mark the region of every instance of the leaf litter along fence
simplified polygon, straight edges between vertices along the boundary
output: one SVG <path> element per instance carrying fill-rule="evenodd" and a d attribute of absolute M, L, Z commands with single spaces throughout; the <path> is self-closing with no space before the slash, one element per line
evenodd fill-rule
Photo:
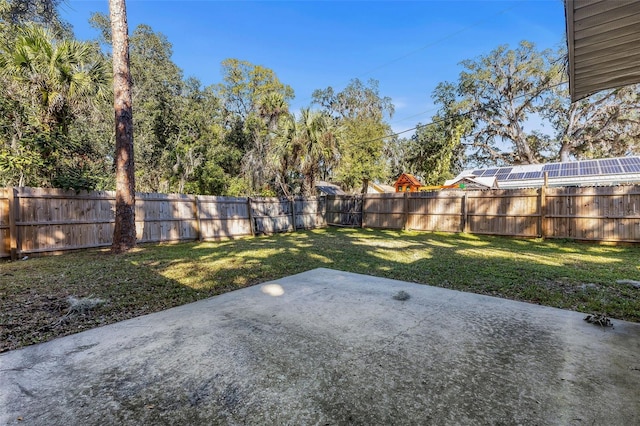
<path fill-rule="evenodd" d="M 206 240 L 293 231 L 328 226 L 340 226 L 429 231 L 456 232 L 524 237 L 562 238 L 595 241 L 640 242 L 640 186 L 618 186 L 614 187 L 581 187 L 472 191 L 444 191 L 419 193 L 369 194 L 362 196 L 293 197 L 289 199 L 201 196 L 173 194 L 140 193 L 136 194 L 136 225 L 139 243 Z M 26 254 L 110 246 L 113 232 L 115 196 L 114 192 L 79 192 L 54 189 L 22 188 L 0 188 L 0 257 L 18 257 Z"/>

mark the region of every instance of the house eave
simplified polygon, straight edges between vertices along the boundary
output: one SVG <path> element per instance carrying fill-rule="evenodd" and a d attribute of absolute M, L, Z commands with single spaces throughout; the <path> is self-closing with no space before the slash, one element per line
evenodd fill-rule
<path fill-rule="evenodd" d="M 572 103 L 602 90 L 611 89 L 640 82 L 640 2 L 632 0 L 565 0 L 565 17 L 569 66 L 569 90 Z"/>

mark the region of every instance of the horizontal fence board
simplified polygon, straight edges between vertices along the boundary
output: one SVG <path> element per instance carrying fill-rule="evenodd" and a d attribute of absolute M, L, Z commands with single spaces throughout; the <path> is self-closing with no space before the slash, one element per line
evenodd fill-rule
<path fill-rule="evenodd" d="M 69 225 L 92 224 L 115 223 L 115 218 L 111 219 L 95 220 L 76 220 L 46 221 L 37 221 L 25 222 L 21 221 L 16 223 L 17 226 L 39 226 L 45 224 L 48 226 L 59 225 Z"/>
<path fill-rule="evenodd" d="M 519 217 L 501 216 L 497 217 L 477 216 L 471 216 L 469 219 L 469 225 L 470 233 L 493 235 L 508 235 L 522 237 L 534 237 L 538 236 L 537 231 L 537 217 Z"/>
<path fill-rule="evenodd" d="M 242 219 L 226 218 L 228 219 L 219 220 L 215 219 L 201 220 L 200 230 L 202 240 L 213 240 L 221 238 L 232 238 L 236 236 L 244 236 L 252 234 L 251 225 L 248 218 Z"/>
<path fill-rule="evenodd" d="M 405 217 L 404 213 L 400 212 L 392 214 L 384 213 L 366 213 L 364 221 L 364 226 L 370 228 L 398 229 L 402 229 L 405 225 L 404 221 Z"/>
<path fill-rule="evenodd" d="M 83 246 L 99 246 L 111 243 L 113 232 L 113 224 L 101 224 L 97 226 L 91 225 L 45 225 L 18 227 L 18 238 L 21 243 L 20 253 L 29 253 L 41 251 L 59 251 L 64 250 L 68 247 Z"/>
<path fill-rule="evenodd" d="M 196 218 L 185 220 L 173 220 L 136 222 L 137 241 L 141 243 L 166 241 L 167 242 L 187 240 L 194 240 L 197 238 L 196 227 Z"/>
<path fill-rule="evenodd" d="M 436 215 L 410 215 L 408 218 L 407 228 L 411 230 L 438 232 L 462 232 L 462 220 L 460 214 L 453 215 L 440 214 Z"/>

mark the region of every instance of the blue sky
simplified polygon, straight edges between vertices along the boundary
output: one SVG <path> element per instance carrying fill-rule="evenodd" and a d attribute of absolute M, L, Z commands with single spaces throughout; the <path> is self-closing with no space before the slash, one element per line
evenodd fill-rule
<path fill-rule="evenodd" d="M 130 32 L 139 24 L 143 23 L 164 34 L 173 45 L 173 60 L 184 72 L 185 76 L 195 76 L 206 85 L 221 82 L 220 63 L 227 58 L 236 58 L 271 68 L 282 82 L 292 86 L 296 96 L 291 105 L 293 112 L 310 104 L 312 91 L 330 86 L 339 91 L 354 78 L 379 80 L 380 94 L 392 98 L 396 111 L 390 122 L 394 131 L 401 131 L 429 121 L 435 111 L 431 99 L 431 93 L 440 81 L 456 81 L 461 68 L 458 62 L 486 54 L 501 44 L 516 46 L 520 40 L 531 40 L 540 48 L 557 48 L 564 40 L 564 9 L 562 0 L 506 1 L 436 1 L 198 1 L 126 0 Z M 70 1 L 62 7 L 62 17 L 73 25 L 76 37 L 84 40 L 98 37 L 87 21 L 93 11 L 108 13 L 108 1 Z"/>

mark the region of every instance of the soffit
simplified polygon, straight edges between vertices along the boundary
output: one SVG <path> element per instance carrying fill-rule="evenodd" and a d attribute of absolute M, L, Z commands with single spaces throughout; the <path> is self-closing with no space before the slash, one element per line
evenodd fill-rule
<path fill-rule="evenodd" d="M 569 79 L 571 100 L 576 101 L 596 92 L 640 82 L 640 1 L 628 0 L 566 0 L 565 6 L 569 60 Z"/>

